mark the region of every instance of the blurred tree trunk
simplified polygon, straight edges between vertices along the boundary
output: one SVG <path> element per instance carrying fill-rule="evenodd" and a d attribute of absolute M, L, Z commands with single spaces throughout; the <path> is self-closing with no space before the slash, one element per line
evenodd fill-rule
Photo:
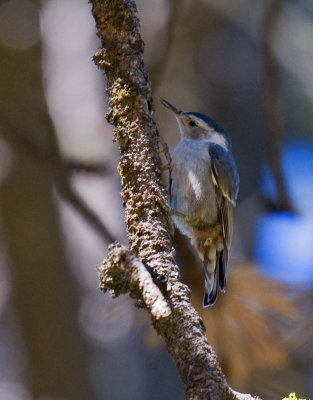
<path fill-rule="evenodd" d="M 38 42 L 29 48 L 16 50 L 4 45 L 0 47 L 0 135 L 7 143 L 12 157 L 7 162 L 7 174 L 0 183 L 0 205 L 1 227 L 7 250 L 12 274 L 13 298 L 27 352 L 29 386 L 33 396 L 55 396 L 71 399 L 90 399 L 82 340 L 77 322 L 77 298 L 73 281 L 66 264 L 62 237 L 55 200 L 53 194 L 53 182 L 56 172 L 47 161 L 55 160 L 58 149 L 52 125 L 47 112 L 42 82 L 41 59 L 41 46 Z M 32 4 L 36 28 L 39 32 L 38 12 Z M 26 18 L 16 6 L 16 18 Z M 4 152 L 7 146 L 1 141 L 0 148 Z M 15 25 L 10 28 L 16 33 Z"/>

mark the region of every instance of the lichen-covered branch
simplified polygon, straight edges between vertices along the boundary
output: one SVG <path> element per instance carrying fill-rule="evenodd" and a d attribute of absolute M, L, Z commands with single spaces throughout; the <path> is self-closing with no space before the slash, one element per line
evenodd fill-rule
<path fill-rule="evenodd" d="M 100 288 L 105 291 L 109 290 L 113 296 L 129 292 L 131 296 L 136 299 L 138 306 L 144 306 L 150 313 L 152 318 L 157 320 L 168 317 L 171 313 L 171 309 L 160 290 L 153 282 L 151 275 L 143 264 L 133 255 L 128 247 L 116 243 L 109 246 L 109 252 L 103 264 L 99 269 Z"/>
<path fill-rule="evenodd" d="M 105 73 L 107 81 L 107 91 L 109 99 L 109 112 L 106 119 L 115 126 L 115 138 L 119 144 L 121 155 L 119 168 L 122 184 L 122 195 L 124 203 L 128 234 L 132 255 L 118 247 L 111 248 L 109 255 L 100 271 L 103 287 L 117 295 L 126 290 L 149 311 L 155 328 L 164 339 L 168 350 L 178 367 L 185 389 L 187 399 L 220 399 L 251 398 L 251 395 L 239 395 L 230 389 L 220 368 L 215 354 L 209 345 L 205 333 L 205 328 L 199 316 L 190 303 L 188 287 L 180 282 L 179 269 L 175 262 L 170 231 L 170 220 L 167 204 L 167 193 L 161 183 L 161 166 L 158 142 L 158 132 L 152 117 L 152 102 L 150 82 L 144 67 L 143 56 L 144 45 L 140 35 L 136 6 L 133 0 L 91 0 L 93 13 L 102 47 L 94 58 L 95 62 Z M 163 313 L 161 318 L 157 318 L 155 311 L 156 303 L 163 310 L 171 310 Z M 151 278 L 143 277 L 143 268 L 146 268 Z"/>

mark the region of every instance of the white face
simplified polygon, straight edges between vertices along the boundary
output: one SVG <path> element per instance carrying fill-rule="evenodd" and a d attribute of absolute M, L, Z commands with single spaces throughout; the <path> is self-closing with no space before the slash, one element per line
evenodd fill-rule
<path fill-rule="evenodd" d="M 225 137 L 221 134 L 217 132 L 205 122 L 201 119 L 195 116 L 185 115 L 176 116 L 179 127 L 180 132 L 182 137 L 201 140 L 202 139 L 206 139 L 213 143 L 217 144 L 226 148 L 228 147 Z"/>

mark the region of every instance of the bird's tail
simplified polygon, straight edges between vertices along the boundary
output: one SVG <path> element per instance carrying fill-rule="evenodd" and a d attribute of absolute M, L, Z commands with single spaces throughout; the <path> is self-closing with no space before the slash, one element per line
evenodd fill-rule
<path fill-rule="evenodd" d="M 211 306 L 215 303 L 217 296 L 218 289 L 218 285 L 217 268 L 215 268 L 214 271 L 212 278 L 211 276 L 210 278 L 208 274 L 205 274 L 205 290 L 203 300 L 203 307 L 205 308 L 209 306 Z"/>
<path fill-rule="evenodd" d="M 220 241 L 220 226 L 214 227 L 200 234 L 197 232 L 195 243 L 196 243 L 199 256 L 203 262 L 205 275 L 205 291 L 203 301 L 203 307 L 207 307 L 213 305 L 215 302 L 217 297 L 218 287 L 220 287 L 221 291 L 225 293 L 226 287 L 226 270 L 228 255 L 228 249 L 225 243 L 221 244 Z"/>
<path fill-rule="evenodd" d="M 203 307 L 205 308 L 214 304 L 217 298 L 218 286 L 220 286 L 221 291 L 225 293 L 226 287 L 226 267 L 223 250 L 219 252 L 216 252 L 216 257 L 214 263 L 212 267 L 212 261 L 208 261 L 205 267 L 205 290 L 203 300 Z"/>
<path fill-rule="evenodd" d="M 227 259 L 228 255 L 229 254 L 225 254 L 225 250 L 221 250 L 223 251 L 218 252 L 217 258 L 218 266 L 218 276 L 220 289 L 223 293 L 226 292 L 226 275 Z M 227 253 L 227 249 L 226 248 L 226 253 Z"/>

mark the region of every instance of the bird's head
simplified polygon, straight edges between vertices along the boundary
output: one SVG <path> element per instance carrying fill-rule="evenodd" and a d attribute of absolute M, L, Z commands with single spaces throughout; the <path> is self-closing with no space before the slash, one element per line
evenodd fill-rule
<path fill-rule="evenodd" d="M 166 107 L 173 112 L 175 116 L 178 123 L 181 135 L 183 137 L 197 140 L 206 139 L 213 143 L 220 145 L 229 149 L 231 146 L 231 140 L 229 134 L 219 125 L 212 119 L 204 114 L 199 113 L 195 112 L 186 112 L 179 110 L 166 100 L 161 98 L 161 103 Z"/>

